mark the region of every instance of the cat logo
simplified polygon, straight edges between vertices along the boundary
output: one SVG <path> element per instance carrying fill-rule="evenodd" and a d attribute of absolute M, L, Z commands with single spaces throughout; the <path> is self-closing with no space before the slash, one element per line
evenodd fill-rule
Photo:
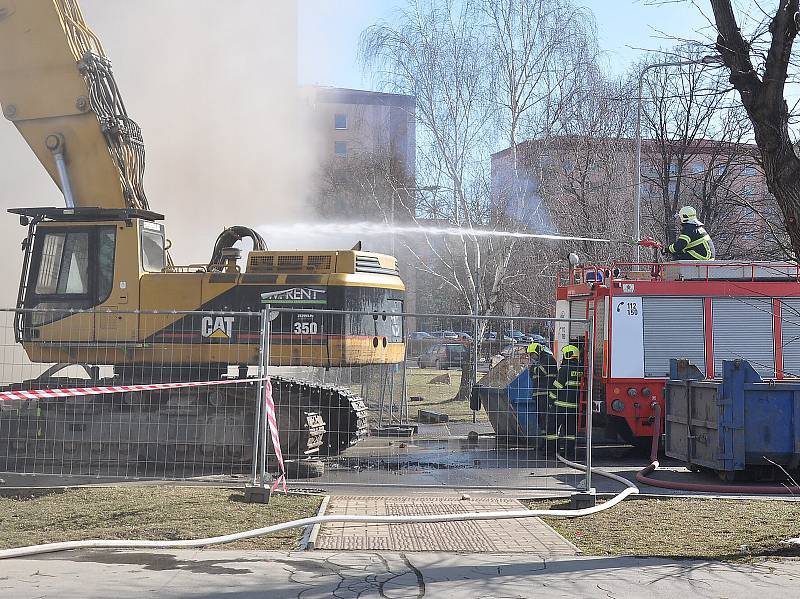
<path fill-rule="evenodd" d="M 233 333 L 234 316 L 207 316 L 202 318 L 201 325 L 201 333 L 202 337 L 213 339 L 229 339 Z"/>

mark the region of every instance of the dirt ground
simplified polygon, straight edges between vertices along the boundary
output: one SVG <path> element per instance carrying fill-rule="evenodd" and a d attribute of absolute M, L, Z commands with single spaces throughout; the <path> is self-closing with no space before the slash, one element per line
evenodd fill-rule
<path fill-rule="evenodd" d="M 677 499 L 629 499 L 610 509 L 588 517 L 572 519 L 546 519 L 544 520 L 588 555 L 625 555 L 651 557 L 726 559 L 746 559 L 761 556 L 788 555 L 800 555 L 800 551 L 783 545 L 781 541 L 787 538 L 800 536 L 800 502 L 768 500 Z M 565 505 L 563 501 L 526 501 L 530 508 L 539 509 Z"/>
<path fill-rule="evenodd" d="M 93 539 L 128 539 L 171 540 L 208 537 L 267 526 L 276 523 L 315 515 L 321 501 L 320 496 L 273 496 L 268 505 L 244 502 L 244 494 L 237 490 L 200 487 L 123 486 L 108 488 L 82 488 L 71 490 L 6 492 L 0 496 L 0 549 L 59 541 Z M 304 529 L 293 529 L 265 537 L 261 537 L 226 545 L 230 549 L 297 549 Z"/>

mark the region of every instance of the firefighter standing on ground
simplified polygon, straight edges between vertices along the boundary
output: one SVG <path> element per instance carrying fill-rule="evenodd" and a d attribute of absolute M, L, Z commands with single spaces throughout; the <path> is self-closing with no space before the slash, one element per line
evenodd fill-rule
<path fill-rule="evenodd" d="M 558 373 L 558 365 L 550 349 L 546 346 L 537 342 L 533 342 L 527 348 L 527 352 L 532 360 L 529 370 L 532 392 L 532 398 L 535 403 L 540 434 L 544 434 L 547 427 L 548 414 L 553 410 L 549 398 L 549 394 Z"/>
<path fill-rule="evenodd" d="M 678 216 L 681 226 L 680 234 L 677 241 L 664 250 L 676 260 L 715 260 L 715 249 L 712 239 L 703 226 L 703 223 L 698 220 L 696 210 L 690 206 L 685 206 L 679 210 Z"/>
<path fill-rule="evenodd" d="M 562 362 L 556 379 L 553 384 L 549 393 L 549 398 L 554 410 L 548 421 L 546 440 L 557 443 L 557 450 L 573 456 L 576 443 L 579 393 L 583 374 L 579 349 L 574 345 L 567 345 L 562 348 Z"/>

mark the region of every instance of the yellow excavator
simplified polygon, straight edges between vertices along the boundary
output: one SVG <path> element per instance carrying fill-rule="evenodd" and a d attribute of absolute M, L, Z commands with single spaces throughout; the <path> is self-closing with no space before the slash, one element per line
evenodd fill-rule
<path fill-rule="evenodd" d="M 207 262 L 182 267 L 172 262 L 161 214 L 151 211 L 143 186 L 145 150 L 140 129 L 128 115 L 103 47 L 84 21 L 77 0 L 0 0 L 0 102 L 4 116 L 14 124 L 64 195 L 65 207 L 10 208 L 27 229 L 15 324 L 16 337 L 32 362 L 54 365 L 37 378 L 12 385 L 16 389 L 53 388 L 77 381 L 57 374 L 67 365 L 82 365 L 92 384 L 120 384 L 219 379 L 232 370 L 243 374 L 259 361 L 260 320 L 247 315 L 268 305 L 289 310 L 272 313 L 269 364 L 329 368 L 401 362 L 405 353 L 402 320 L 404 289 L 395 257 L 362 251 L 269 251 L 263 238 L 252 228 L 237 226 L 222 231 Z M 20 465 L 42 453 L 39 438 L 45 438 L 62 453 L 57 458 L 93 472 L 102 462 L 151 463 L 154 457 L 143 453 L 158 448 L 158 460 L 247 462 L 250 450 L 255 384 L 246 383 L 196 391 L 157 391 L 87 400 L 42 400 L 23 403 L 0 417 L 25 428 L 6 435 L 19 441 L 5 453 Z M 298 461 L 319 452 L 335 455 L 358 441 L 367 430 L 365 402 L 345 388 L 275 377 L 273 385 L 284 454 Z M 253 243 L 243 266 L 237 242 L 247 238 Z M 309 308 L 374 313 L 362 315 L 320 313 Z M 79 412 L 83 427 L 68 426 Z"/>

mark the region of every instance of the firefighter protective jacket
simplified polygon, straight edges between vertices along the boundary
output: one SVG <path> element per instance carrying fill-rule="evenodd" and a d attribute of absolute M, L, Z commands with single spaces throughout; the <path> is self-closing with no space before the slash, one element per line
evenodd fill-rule
<path fill-rule="evenodd" d="M 582 379 L 583 371 L 579 360 L 567 360 L 563 360 L 556 379 L 553 384 L 549 396 L 554 405 L 558 408 L 573 410 L 577 410 L 578 406 L 579 394 Z"/>
<path fill-rule="evenodd" d="M 715 260 L 715 250 L 713 242 L 710 236 L 701 224 L 691 223 L 683 223 L 681 227 L 681 233 L 676 242 L 669 246 L 668 251 L 676 260 Z"/>
<path fill-rule="evenodd" d="M 551 353 L 544 351 L 540 351 L 538 355 L 538 363 L 530 365 L 529 368 L 533 399 L 542 398 L 547 398 L 558 373 L 558 366 L 554 357 Z"/>

